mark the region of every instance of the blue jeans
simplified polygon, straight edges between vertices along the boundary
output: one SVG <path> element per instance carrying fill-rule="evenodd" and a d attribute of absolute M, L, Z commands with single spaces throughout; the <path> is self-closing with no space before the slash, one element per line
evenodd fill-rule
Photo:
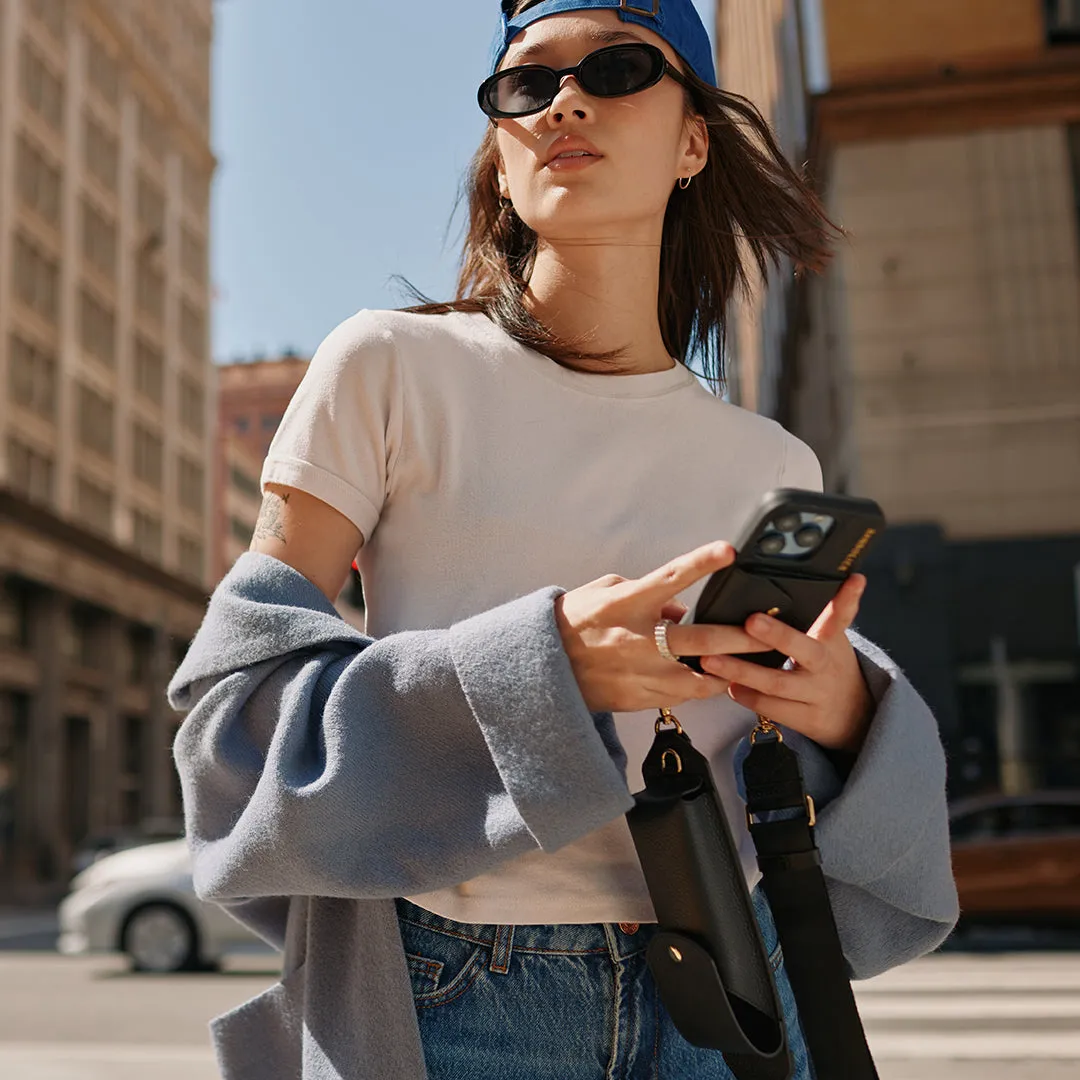
<path fill-rule="evenodd" d="M 647 944 L 656 931 L 655 925 L 614 924 L 497 926 L 465 924 L 442 918 L 403 900 L 398 900 L 399 923 L 409 967 L 429 1080 L 733 1080 L 720 1052 L 694 1047 L 678 1033 L 660 1000 L 644 956 Z M 773 920 L 760 888 L 754 892 L 754 904 L 783 1007 L 794 1066 L 791 1080 L 813 1080 Z"/>

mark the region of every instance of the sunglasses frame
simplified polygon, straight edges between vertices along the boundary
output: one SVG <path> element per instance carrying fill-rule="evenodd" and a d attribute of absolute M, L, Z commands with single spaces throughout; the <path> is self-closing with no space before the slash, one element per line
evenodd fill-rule
<path fill-rule="evenodd" d="M 659 84 L 667 74 L 686 89 L 692 90 L 692 86 L 682 73 L 671 64 L 661 49 L 647 42 L 627 42 L 605 46 L 588 54 L 575 66 L 563 69 L 555 69 L 547 65 L 531 64 L 508 68 L 493 74 L 482 83 L 477 94 L 478 103 L 482 111 L 493 121 L 500 119 L 518 119 L 541 112 L 550 107 L 558 93 L 566 76 L 573 75 L 583 90 L 591 96 L 606 98 L 631 96 Z M 609 52 L 629 49 L 647 52 L 662 63 L 655 78 L 641 86 L 623 93 L 607 95 L 594 94 L 581 83 L 580 69 L 596 56 Z M 549 100 L 536 108 L 523 112 L 508 113 L 494 108 L 488 99 L 490 90 L 508 76 L 521 71 L 548 71 L 555 77 L 555 92 Z"/>

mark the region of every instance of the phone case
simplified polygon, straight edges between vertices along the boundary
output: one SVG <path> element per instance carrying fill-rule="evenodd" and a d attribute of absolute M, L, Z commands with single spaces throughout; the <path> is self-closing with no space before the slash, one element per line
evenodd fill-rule
<path fill-rule="evenodd" d="M 848 577 L 855 570 L 877 535 L 885 529 L 885 518 L 878 504 L 868 499 L 783 488 L 767 494 L 750 528 L 740 537 L 736 562 L 711 576 L 694 610 L 692 622 L 741 626 L 753 613 L 767 612 L 803 633 L 808 631 Z M 835 522 L 816 549 L 801 558 L 762 554 L 759 543 L 773 521 L 786 514 L 828 515 Z M 740 658 L 769 667 L 782 667 L 787 657 L 776 651 L 768 653 L 742 654 Z M 696 671 L 702 671 L 698 657 L 682 657 L 682 662 Z"/>

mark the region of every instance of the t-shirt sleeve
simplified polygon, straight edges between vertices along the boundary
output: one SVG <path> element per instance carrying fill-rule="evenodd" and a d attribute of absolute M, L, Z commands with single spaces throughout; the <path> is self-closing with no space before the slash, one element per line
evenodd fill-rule
<path fill-rule="evenodd" d="M 789 433 L 784 431 L 784 451 L 781 468 L 776 486 L 782 488 L 792 488 L 819 492 L 823 491 L 823 478 L 821 466 L 815 453 L 808 445 Z"/>
<path fill-rule="evenodd" d="M 333 330 L 317 350 L 275 434 L 262 469 L 261 480 L 263 492 L 269 482 L 301 489 L 331 506 L 355 524 L 367 541 L 378 523 L 389 490 L 394 464 L 400 447 L 402 424 L 402 384 L 391 333 L 374 312 L 362 311 Z"/>

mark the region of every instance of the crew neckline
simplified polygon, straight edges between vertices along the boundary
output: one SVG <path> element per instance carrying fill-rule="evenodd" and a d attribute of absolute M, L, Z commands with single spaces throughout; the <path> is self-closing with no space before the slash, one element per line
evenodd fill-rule
<path fill-rule="evenodd" d="M 483 320 L 506 346 L 514 349 L 528 367 L 548 380 L 578 391 L 600 397 L 615 398 L 645 398 L 658 397 L 697 384 L 697 379 L 685 365 L 676 361 L 674 367 L 662 371 L 625 375 L 616 375 L 576 371 L 563 367 L 540 352 L 523 345 L 496 324 L 483 312 L 461 312 L 465 317 Z"/>

